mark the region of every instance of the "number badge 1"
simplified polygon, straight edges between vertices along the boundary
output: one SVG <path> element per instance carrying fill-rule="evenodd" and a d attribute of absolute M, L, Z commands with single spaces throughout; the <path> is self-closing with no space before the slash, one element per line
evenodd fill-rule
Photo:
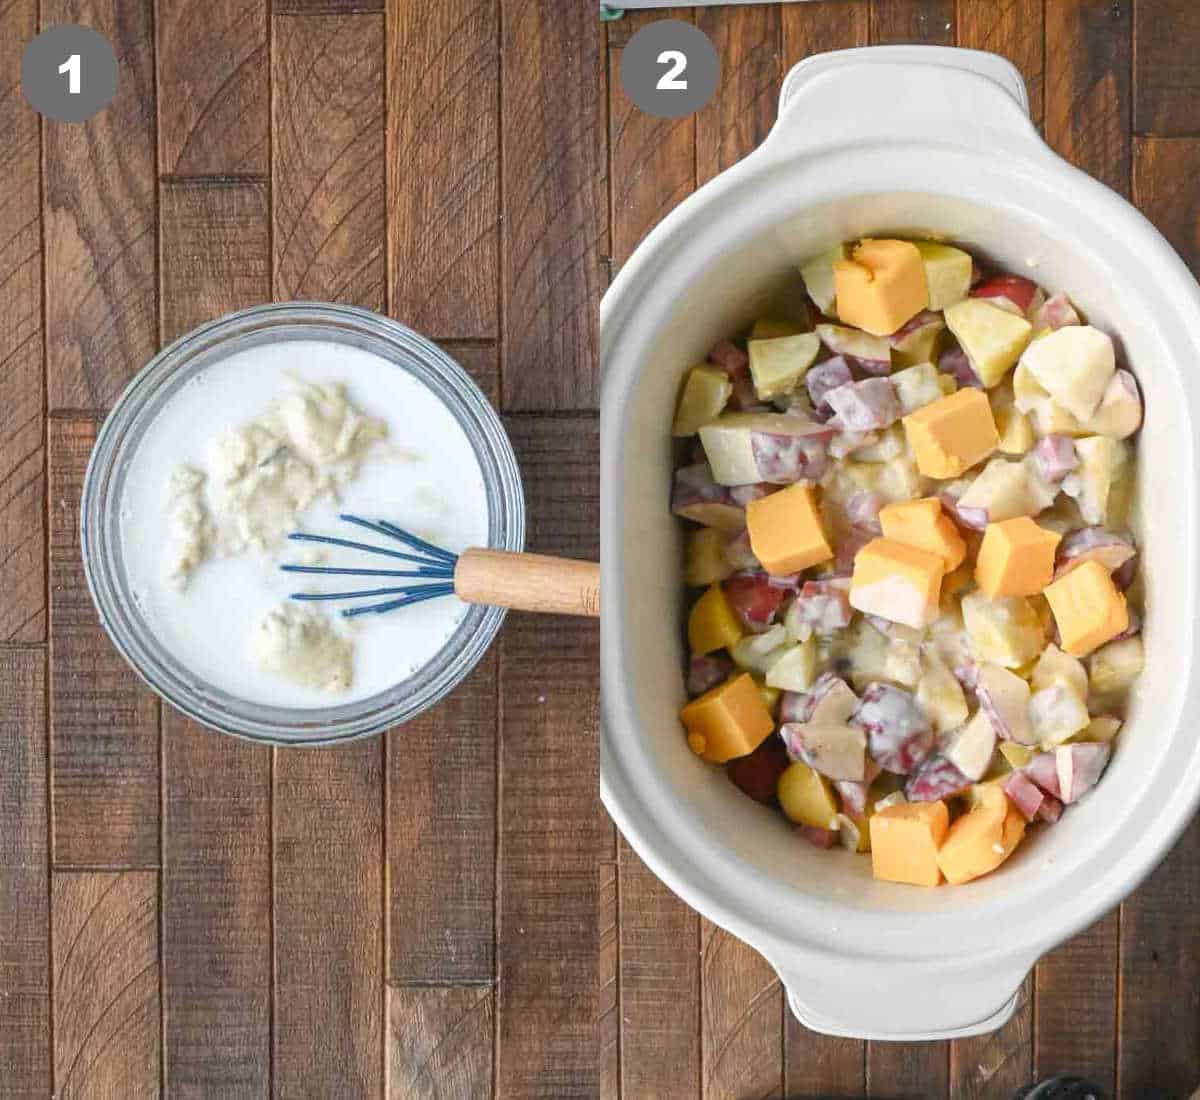
<path fill-rule="evenodd" d="M 61 25 L 48 28 L 31 40 L 26 47 L 21 60 L 21 81 L 23 94 L 32 107 L 48 119 L 60 122 L 83 122 L 103 109 L 112 101 L 117 89 L 119 74 L 115 51 L 109 41 L 93 28 L 77 25 Z"/>

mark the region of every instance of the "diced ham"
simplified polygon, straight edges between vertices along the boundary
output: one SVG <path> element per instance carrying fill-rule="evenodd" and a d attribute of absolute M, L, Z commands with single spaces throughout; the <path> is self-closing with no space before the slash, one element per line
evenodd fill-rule
<path fill-rule="evenodd" d="M 731 761 L 726 769 L 730 779 L 744 793 L 756 801 L 765 804 L 774 803 L 778 779 L 791 763 L 786 750 L 779 737 L 769 736 L 749 755 Z"/>
<path fill-rule="evenodd" d="M 1013 771 L 1003 783 L 1003 790 L 1027 821 L 1032 821 L 1039 815 L 1042 805 L 1048 796 L 1021 771 Z"/>
<path fill-rule="evenodd" d="M 956 345 L 945 350 L 939 358 L 937 366 L 940 372 L 950 375 L 957 383 L 959 387 L 983 388 L 983 384 L 971 365 L 965 351 L 960 347 Z"/>
<path fill-rule="evenodd" d="M 1062 792 L 1060 787 L 1055 752 L 1044 752 L 1036 755 L 1020 770 L 1041 789 L 1048 794 L 1061 799 Z"/>
<path fill-rule="evenodd" d="M 837 356 L 811 367 L 805 376 L 805 383 L 812 404 L 817 414 L 827 416 L 832 414 L 832 410 L 825 398 L 829 392 L 854 380 L 845 357 Z"/>
<path fill-rule="evenodd" d="M 908 800 L 913 802 L 942 800 L 962 794 L 972 786 L 972 781 L 947 759 L 941 756 L 933 756 L 926 760 L 905 784 L 905 794 Z"/>
<path fill-rule="evenodd" d="M 1053 330 L 1072 325 L 1078 325 L 1082 323 L 1078 314 L 1067 298 L 1065 294 L 1059 293 L 1048 298 L 1033 318 L 1034 331 Z"/>
<path fill-rule="evenodd" d="M 727 579 L 724 586 L 727 598 L 741 621 L 752 632 L 761 633 L 768 629 L 773 622 L 786 596 L 786 590 L 771 585 L 768 575 L 764 572 L 748 572 L 736 573 Z"/>
<path fill-rule="evenodd" d="M 1039 474 L 1048 482 L 1055 484 L 1061 482 L 1079 463 L 1073 440 L 1069 436 L 1053 434 L 1046 436 L 1039 440 L 1034 449 L 1034 461 Z"/>
<path fill-rule="evenodd" d="M 974 298 L 988 298 L 995 299 L 1006 298 L 1018 307 L 1019 311 L 1023 314 L 1028 310 L 1038 289 L 1037 285 L 1031 281 L 1019 276 L 1008 274 L 987 280 L 972 288 L 969 295 Z"/>
<path fill-rule="evenodd" d="M 849 383 L 827 393 L 825 398 L 845 430 L 852 431 L 873 431 L 888 427 L 900 417 L 902 412 L 893 384 L 888 378 L 870 378 L 863 381 Z"/>
<path fill-rule="evenodd" d="M 775 484 L 791 484 L 802 480 L 817 481 L 824 475 L 827 465 L 826 435 L 822 434 L 797 435 L 754 432 L 751 436 L 751 445 L 758 472 L 763 481 Z"/>
<path fill-rule="evenodd" d="M 827 635 L 849 626 L 853 612 L 849 602 L 850 581 L 845 578 L 805 582 L 796 598 L 795 611 L 799 621 L 811 627 L 815 633 Z"/>
<path fill-rule="evenodd" d="M 832 830 L 805 825 L 800 825 L 796 827 L 800 835 L 816 847 L 822 849 L 829 849 L 833 847 L 837 839 L 835 834 Z"/>
<path fill-rule="evenodd" d="M 694 656 L 690 659 L 686 686 L 689 696 L 694 697 L 701 695 L 726 680 L 733 672 L 735 668 L 733 661 L 723 653 L 705 656 Z"/>
<path fill-rule="evenodd" d="M 910 693 L 886 683 L 872 682 L 865 690 L 860 703 L 850 721 L 867 731 L 870 757 L 884 769 L 895 774 L 909 774 L 928 757 L 934 746 L 934 732 L 927 716 Z"/>

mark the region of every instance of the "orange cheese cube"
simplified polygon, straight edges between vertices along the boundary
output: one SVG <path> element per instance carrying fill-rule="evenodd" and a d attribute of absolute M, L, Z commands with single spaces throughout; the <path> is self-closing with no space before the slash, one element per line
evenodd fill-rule
<path fill-rule="evenodd" d="M 749 503 L 745 511 L 752 551 L 767 572 L 776 575 L 791 574 L 832 558 L 833 552 L 823 530 L 813 487 L 798 483 Z"/>
<path fill-rule="evenodd" d="M 1044 592 L 1060 634 L 1062 648 L 1074 657 L 1083 657 L 1125 631 L 1130 623 L 1125 596 L 1116 588 L 1107 569 L 1099 561 L 1087 561 L 1045 588 Z"/>
<path fill-rule="evenodd" d="M 875 240 L 865 239 L 854 249 L 850 260 L 836 260 L 833 265 L 837 315 L 844 324 L 855 326 L 875 335 L 887 335 L 893 333 L 929 304 L 929 287 L 920 251 L 910 242 L 895 240 Z"/>
<path fill-rule="evenodd" d="M 941 503 L 937 498 L 931 497 L 912 501 L 895 503 L 882 508 L 879 514 L 883 534 L 886 538 L 935 553 L 943 558 L 945 571 L 950 573 L 962 563 L 966 555 L 966 544 L 951 519 L 943 514 Z"/>
<path fill-rule="evenodd" d="M 680 712 L 681 719 L 688 732 L 688 743 L 693 752 L 710 762 L 721 763 L 750 754 L 774 731 L 774 721 L 763 699 L 756 681 L 747 673 L 719 685 L 685 705 Z"/>
<path fill-rule="evenodd" d="M 1026 823 L 1024 818 L 999 787 L 988 784 L 980 789 L 975 806 L 951 826 L 937 854 L 938 865 L 948 882 L 957 885 L 989 873 L 1006 860 L 1023 837 Z"/>
<path fill-rule="evenodd" d="M 687 632 L 691 652 L 697 656 L 702 656 L 719 649 L 730 649 L 743 637 L 742 625 L 720 584 L 715 582 L 694 604 L 689 615 Z"/>
<path fill-rule="evenodd" d="M 924 476 L 939 479 L 958 478 L 967 470 L 992 454 L 1000 441 L 989 400 L 983 391 L 967 387 L 940 399 L 904 417 L 903 422 L 909 444 L 913 451 L 919 471 Z"/>
<path fill-rule="evenodd" d="M 869 818 L 870 844 L 873 877 L 880 880 L 923 886 L 936 886 L 942 881 L 938 861 L 938 851 L 947 833 L 949 817 L 944 801 L 896 804 L 874 814 Z"/>
<path fill-rule="evenodd" d="M 885 538 L 876 538 L 866 545 L 856 554 L 849 598 L 850 604 L 858 610 L 918 629 L 928 626 L 939 614 L 940 587 L 944 571 L 944 560 L 937 554 Z"/>
<path fill-rule="evenodd" d="M 990 600 L 1005 596 L 1031 596 L 1042 592 L 1053 578 L 1055 554 L 1061 535 L 1041 527 L 1027 515 L 988 524 L 976 560 L 975 578 L 979 587 Z"/>

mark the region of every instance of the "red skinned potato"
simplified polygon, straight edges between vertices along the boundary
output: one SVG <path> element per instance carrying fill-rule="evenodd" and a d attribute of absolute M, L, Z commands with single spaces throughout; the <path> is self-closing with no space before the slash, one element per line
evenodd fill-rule
<path fill-rule="evenodd" d="M 972 781 L 943 756 L 934 756 L 927 759 L 905 784 L 905 795 L 910 802 L 939 801 L 962 794 L 972 786 Z"/>
<path fill-rule="evenodd" d="M 1023 316 L 1030 306 L 1038 289 L 1037 285 L 1028 279 L 1013 275 L 1002 275 L 987 280 L 970 289 L 971 298 L 1006 299 L 1017 307 L 1018 312 Z"/>
<path fill-rule="evenodd" d="M 976 782 L 982 779 L 991 763 L 997 743 L 997 735 L 993 724 L 985 712 L 980 709 L 972 719 L 948 738 L 943 754 L 947 761 L 953 765 L 967 778 Z"/>
<path fill-rule="evenodd" d="M 811 844 L 820 849 L 831 849 L 837 841 L 836 835 L 832 830 L 806 825 L 800 825 L 796 827 L 799 834 Z"/>
<path fill-rule="evenodd" d="M 732 675 L 735 669 L 733 661 L 724 653 L 701 656 L 692 656 L 690 660 L 686 685 L 689 696 L 694 698 L 714 688 Z"/>
<path fill-rule="evenodd" d="M 846 520 L 850 525 L 878 536 L 882 532 L 881 523 L 879 514 L 885 502 L 879 493 L 868 490 L 862 490 L 853 494 L 846 503 L 845 512 Z"/>
<path fill-rule="evenodd" d="M 1056 757 L 1056 752 L 1044 752 L 1036 755 L 1020 770 L 1041 789 L 1048 794 L 1058 799 L 1062 796 L 1059 780 Z"/>
<path fill-rule="evenodd" d="M 882 770 L 868 757 L 865 766 L 863 781 L 839 780 L 833 784 L 841 799 L 844 812 L 854 818 L 865 818 L 870 785 Z"/>
<path fill-rule="evenodd" d="M 844 577 L 825 580 L 804 582 L 790 610 L 788 622 L 805 627 L 818 634 L 826 635 L 831 634 L 848 626 L 854 613 L 849 602 L 850 581 Z"/>
<path fill-rule="evenodd" d="M 859 382 L 849 383 L 827 393 L 825 399 L 834 412 L 837 421 L 844 430 L 851 432 L 871 432 L 888 427 L 900 417 L 902 412 L 893 384 L 888 378 L 872 378 Z"/>
<path fill-rule="evenodd" d="M 866 736 L 861 729 L 845 724 L 819 724 L 815 722 L 790 724 L 780 728 L 780 736 L 788 747 L 790 753 L 797 754 L 809 767 L 830 779 L 862 782 L 866 773 Z"/>
<path fill-rule="evenodd" d="M 853 381 L 851 370 L 845 358 L 839 356 L 817 364 L 810 369 L 805 376 L 805 383 L 812 405 L 818 416 L 829 417 L 833 411 L 826 399 L 829 392 Z"/>
<path fill-rule="evenodd" d="M 752 434 L 752 450 L 759 473 L 763 481 L 776 485 L 791 484 L 802 480 L 817 481 L 824 475 L 827 467 L 827 445 L 824 437 L 812 435 L 804 436 L 757 432 Z"/>
<path fill-rule="evenodd" d="M 725 768 L 730 779 L 741 791 L 756 801 L 765 804 L 774 803 L 779 778 L 790 763 L 786 749 L 778 736 L 768 736 L 753 752 L 746 756 L 731 761 Z"/>
<path fill-rule="evenodd" d="M 728 340 L 722 340 L 709 352 L 709 360 L 721 366 L 733 381 L 743 377 L 749 377 L 749 358 L 747 353 Z"/>
<path fill-rule="evenodd" d="M 1097 561 L 1111 572 L 1115 573 L 1135 558 L 1137 552 L 1131 536 L 1121 533 L 1113 532 L 1097 525 L 1074 531 L 1066 536 L 1059 545 L 1056 557 L 1055 581 L 1086 561 Z"/>
<path fill-rule="evenodd" d="M 1078 459 L 1073 441 L 1069 436 L 1053 434 L 1046 436 L 1039 440 L 1034 449 L 1034 462 L 1039 473 L 1047 482 L 1055 484 L 1060 482 L 1079 465 Z"/>
<path fill-rule="evenodd" d="M 1035 314 L 1032 320 L 1034 333 L 1047 330 L 1052 331 L 1070 325 L 1081 325 L 1081 319 L 1065 295 L 1061 293 L 1049 297 Z"/>
<path fill-rule="evenodd" d="M 858 329 L 831 324 L 818 324 L 815 329 L 817 336 L 834 357 L 842 357 L 866 374 L 878 376 L 888 375 L 891 369 L 891 356 L 888 338 L 869 334 Z"/>
<path fill-rule="evenodd" d="M 671 507 L 674 514 L 702 525 L 731 533 L 735 533 L 745 528 L 745 510 L 734 501 L 728 488 L 717 484 L 712 478 L 708 463 L 696 463 L 676 469 L 675 473 Z"/>
<path fill-rule="evenodd" d="M 1080 742 L 1059 747 L 1054 754 L 1061 800 L 1066 804 L 1075 803 L 1096 785 L 1108 762 L 1111 752 L 1110 744 Z"/>
<path fill-rule="evenodd" d="M 861 702 L 851 718 L 852 722 L 867 732 L 871 758 L 884 769 L 895 774 L 909 774 L 929 756 L 934 744 L 934 733 L 928 717 L 910 693 L 887 683 L 874 682 L 867 685 Z"/>
<path fill-rule="evenodd" d="M 980 666 L 975 687 L 981 710 L 991 722 L 998 737 L 1024 745 L 1032 745 L 1037 741 L 1028 714 L 1031 695 L 1029 684 L 1021 677 L 1001 666 L 989 663 Z"/>
<path fill-rule="evenodd" d="M 947 349 L 941 354 L 937 365 L 939 371 L 952 377 L 960 388 L 968 387 L 982 389 L 983 383 L 973 368 L 965 351 L 959 346 L 955 345 Z"/>
<path fill-rule="evenodd" d="M 764 572 L 741 572 L 729 577 L 724 584 L 725 593 L 740 621 L 751 631 L 757 633 L 765 631 L 773 622 L 786 596 L 787 588 L 772 584 L 769 575 Z"/>
<path fill-rule="evenodd" d="M 1004 792 L 1021 813 L 1027 821 L 1033 821 L 1038 815 L 1043 803 L 1048 796 L 1022 772 L 1016 770 L 1008 776 L 1003 785 Z"/>

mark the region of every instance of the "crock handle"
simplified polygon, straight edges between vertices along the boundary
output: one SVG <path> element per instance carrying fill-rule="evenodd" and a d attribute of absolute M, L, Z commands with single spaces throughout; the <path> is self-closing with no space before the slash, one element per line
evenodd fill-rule
<path fill-rule="evenodd" d="M 1029 141 L 1032 147 L 1046 149 L 1029 118 L 1028 96 L 1020 72 L 1006 59 L 988 52 L 958 48 L 926 46 L 874 46 L 816 54 L 792 67 L 783 84 L 777 121 L 761 150 L 791 153 L 801 148 L 846 143 L 868 138 L 921 138 L 927 140 L 985 140 L 989 130 L 1006 143 Z"/>
<path fill-rule="evenodd" d="M 943 1040 L 987 1033 L 1000 1027 L 1011 1017 L 1018 1001 L 1020 987 L 1035 960 L 1031 957 L 988 971 L 966 967 L 934 970 L 917 964 L 875 963 L 870 961 L 824 960 L 812 959 L 775 966 L 784 985 L 791 1011 L 810 1030 L 841 1037 L 891 1041 Z"/>

